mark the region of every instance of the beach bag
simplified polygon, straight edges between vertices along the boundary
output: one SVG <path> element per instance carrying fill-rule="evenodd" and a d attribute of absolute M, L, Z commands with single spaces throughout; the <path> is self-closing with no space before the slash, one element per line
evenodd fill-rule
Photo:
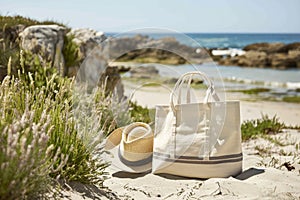
<path fill-rule="evenodd" d="M 156 105 L 155 128 L 153 150 L 152 173 L 157 174 L 163 173 L 187 177 L 200 178 L 225 177 L 238 175 L 242 170 L 242 159 L 243 161 L 241 142 L 240 115 L 240 106 L 239 101 L 221 101 L 215 90 L 213 83 L 206 74 L 199 71 L 193 71 L 185 74 L 180 77 L 171 92 L 169 105 Z M 206 83 L 208 87 L 203 102 L 190 103 L 191 88 L 191 84 L 194 75 L 200 75 Z M 187 85 L 186 93 L 183 89 L 183 85 Z M 186 94 L 186 98 L 182 98 L 184 91 Z M 185 99 L 183 103 L 181 99 Z"/>

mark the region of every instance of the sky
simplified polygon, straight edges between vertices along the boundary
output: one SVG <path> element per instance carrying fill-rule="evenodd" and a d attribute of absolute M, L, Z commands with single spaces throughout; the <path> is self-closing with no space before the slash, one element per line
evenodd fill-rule
<path fill-rule="evenodd" d="M 90 28 L 106 32 L 124 32 L 129 30 L 149 27 L 156 28 L 164 28 L 187 33 L 195 32 L 212 33 L 300 33 L 300 0 L 184 0 L 104 0 L 5 0 L 0 0 L 0 15 L 20 15 L 39 20 L 53 20 L 64 23 L 73 28 Z"/>

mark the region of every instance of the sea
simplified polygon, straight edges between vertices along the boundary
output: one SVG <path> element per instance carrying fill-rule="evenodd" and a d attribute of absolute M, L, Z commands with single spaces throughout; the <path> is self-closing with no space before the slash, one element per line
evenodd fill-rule
<path fill-rule="evenodd" d="M 300 69 L 290 69 L 286 70 L 266 69 L 248 67 L 226 66 L 222 66 L 215 63 L 208 63 L 200 66 L 196 66 L 196 68 L 205 72 L 209 73 L 210 76 L 217 79 L 221 78 L 227 88 L 234 88 L 265 87 L 270 88 L 280 93 L 287 93 L 294 90 L 299 92 L 300 84 Z M 296 42 L 300 42 L 300 33 L 286 33 L 288 34 L 278 33 L 186 33 L 182 34 L 174 33 L 142 33 L 143 35 L 147 35 L 152 38 L 174 37 L 181 43 L 189 46 L 196 47 L 214 48 L 226 48 L 243 49 L 246 45 L 265 42 L 270 43 L 274 43 L 278 42 L 287 44 Z M 195 66 L 187 65 L 181 65 L 176 67 L 176 71 L 182 73 L 195 69 Z M 169 66 L 164 68 L 160 64 L 160 71 L 167 76 L 176 76 Z M 111 33 L 107 35 L 115 35 L 115 33 Z"/>
<path fill-rule="evenodd" d="M 185 33 L 183 34 L 193 40 L 189 40 L 180 34 L 155 33 L 150 33 L 149 36 L 155 38 L 170 37 L 174 37 L 180 42 L 189 46 L 194 46 L 198 44 L 203 47 L 210 48 L 236 48 L 241 49 L 250 44 L 257 43 L 267 42 L 268 43 L 273 43 L 278 42 L 287 44 L 289 43 L 300 42 L 300 33 L 298 34 L 291 33 L 287 34 L 271 33 Z M 194 39 L 197 43 L 193 42 Z"/>

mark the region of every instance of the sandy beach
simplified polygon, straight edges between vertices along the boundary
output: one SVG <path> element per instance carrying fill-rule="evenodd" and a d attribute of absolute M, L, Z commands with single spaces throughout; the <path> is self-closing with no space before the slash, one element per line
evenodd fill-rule
<path fill-rule="evenodd" d="M 269 141 L 260 138 L 243 143 L 243 152 L 244 156 L 243 171 L 238 177 L 222 178 L 214 178 L 206 180 L 189 179 L 171 176 L 161 176 L 150 174 L 128 174 L 124 172 L 120 172 L 112 166 L 109 170 L 111 177 L 103 183 L 117 194 L 120 199 L 230 199 L 296 199 L 300 198 L 300 152 L 299 148 L 300 142 L 300 136 L 299 132 L 292 130 L 287 130 L 279 135 L 274 136 L 287 145 L 285 146 L 279 146 Z M 271 116 L 277 115 L 283 121 L 287 124 L 295 125 L 300 123 L 300 104 L 295 104 L 280 102 L 253 102 L 241 101 L 241 115 L 242 121 L 250 119 L 260 118 L 262 113 Z M 152 107 L 157 103 L 168 103 L 168 91 L 158 91 L 154 88 L 148 88 L 135 93 L 136 99 L 139 103 Z M 292 171 L 288 171 L 284 164 L 289 162 L 296 168 Z M 227 93 L 227 99 L 236 99 L 236 94 Z M 159 102 L 163 98 L 166 102 Z M 298 149 L 295 148 L 298 143 Z"/>
<path fill-rule="evenodd" d="M 284 130 L 282 133 L 270 136 L 281 143 L 279 144 L 261 138 L 253 139 L 242 144 L 243 150 L 243 172 L 236 177 L 222 178 L 214 178 L 203 180 L 186 178 L 169 175 L 155 175 L 150 173 L 136 174 L 132 174 L 120 171 L 117 167 L 111 166 L 107 168 L 108 176 L 104 182 L 107 192 L 106 197 L 100 195 L 96 192 L 91 190 L 82 193 L 72 192 L 68 193 L 71 199 L 91 198 L 132 200 L 135 199 L 192 199 L 300 199 L 300 133 L 295 130 Z M 296 104 L 280 102 L 273 102 L 259 101 L 255 102 L 241 101 L 241 117 L 244 122 L 244 120 L 260 118 L 262 113 L 272 116 L 276 114 L 279 118 L 287 124 L 295 125 L 300 123 L 300 104 Z M 169 95 L 167 91 L 160 90 L 154 87 L 147 87 L 136 92 L 134 99 L 140 104 L 151 107 L 158 103 L 167 103 Z M 227 99 L 236 99 L 238 95 L 227 93 Z M 84 195 L 89 192 L 89 196 Z"/>

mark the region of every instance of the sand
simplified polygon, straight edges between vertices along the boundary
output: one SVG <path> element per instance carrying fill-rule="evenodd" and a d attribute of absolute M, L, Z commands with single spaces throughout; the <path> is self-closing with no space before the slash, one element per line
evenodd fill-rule
<path fill-rule="evenodd" d="M 297 150 L 295 144 L 300 145 L 300 133 L 292 130 L 285 130 L 287 131 L 272 137 L 277 138 L 285 144 L 285 146 L 279 146 L 267 140 L 261 139 L 256 139 L 243 143 L 243 152 L 244 156 L 243 167 L 243 173 L 236 177 L 222 178 L 215 178 L 204 180 L 190 179 L 173 176 L 164 176 L 149 174 L 131 174 L 124 172 L 120 172 L 116 167 L 112 166 L 107 169 L 111 175 L 103 184 L 116 194 L 119 199 L 212 199 L 300 199 L 300 166 L 299 147 Z M 283 163 L 290 163 L 295 169 L 289 172 Z"/>
<path fill-rule="evenodd" d="M 281 133 L 270 137 L 279 142 L 275 143 L 265 139 L 260 138 L 251 140 L 243 143 L 243 173 L 236 177 L 222 178 L 213 178 L 204 180 L 184 178 L 170 175 L 162 176 L 149 173 L 141 174 L 132 174 L 124 172 L 113 166 L 107 167 L 108 177 L 104 182 L 105 190 L 107 195 L 103 195 L 103 190 L 99 191 L 87 190 L 80 193 L 76 190 L 68 193 L 68 199 L 124 199 L 128 200 L 135 199 L 139 200 L 156 199 L 216 199 L 300 199 L 300 133 L 295 130 L 285 130 Z M 259 101 L 255 102 L 241 101 L 241 116 L 242 120 L 260 118 L 262 113 L 272 116 L 276 114 L 279 118 L 287 124 L 296 125 L 300 125 L 300 104 L 277 102 L 269 102 Z M 169 96 L 167 92 L 160 91 L 156 88 L 148 88 L 135 94 L 135 98 L 138 102 L 149 107 L 153 107 L 158 103 L 168 103 Z M 228 99 L 236 98 L 236 94 L 230 96 L 229 94 Z"/>

